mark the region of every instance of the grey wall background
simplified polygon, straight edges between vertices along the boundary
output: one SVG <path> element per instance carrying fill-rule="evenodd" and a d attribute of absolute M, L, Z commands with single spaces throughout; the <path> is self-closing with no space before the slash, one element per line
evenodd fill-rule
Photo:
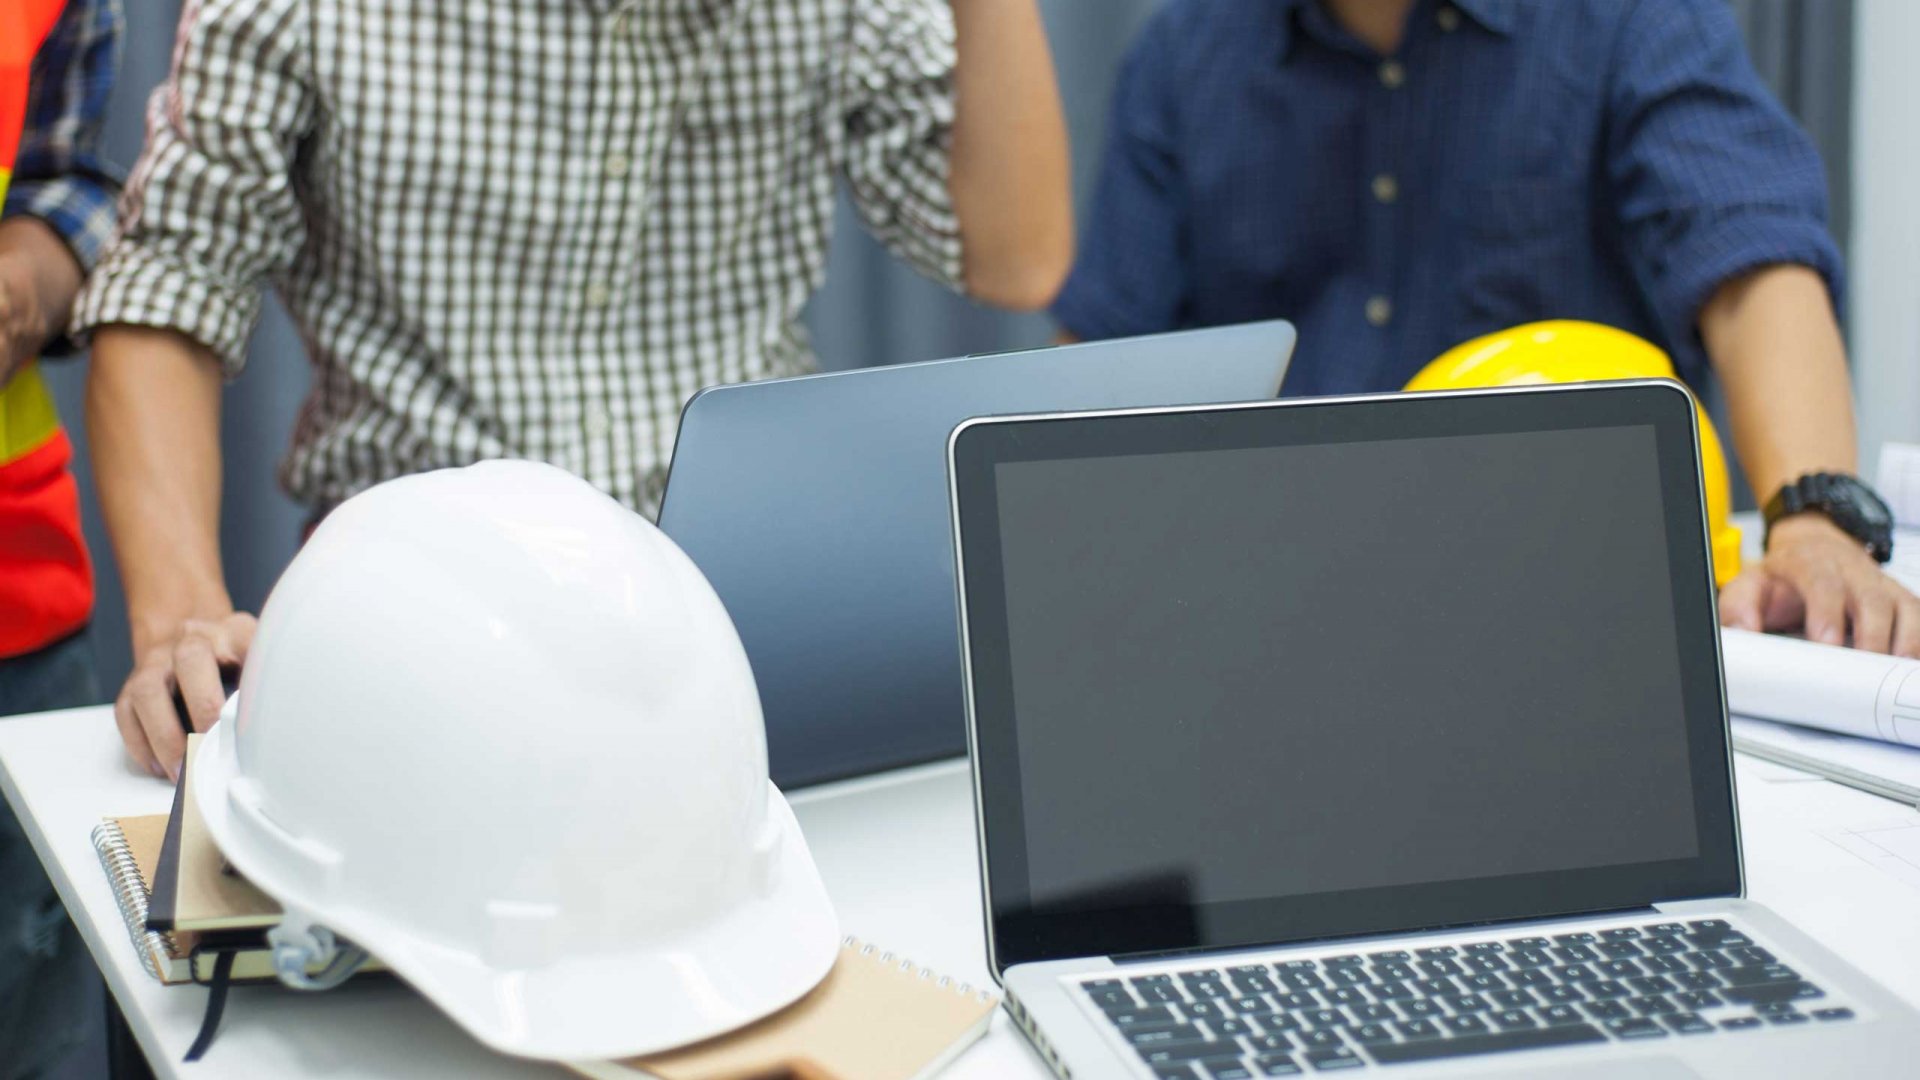
<path fill-rule="evenodd" d="M 1044 315 L 1019 316 L 985 310 L 932 286 L 894 264 L 862 233 L 844 206 L 829 266 L 829 283 L 810 308 L 809 321 L 823 365 L 842 369 L 1044 344 L 1052 330 Z M 240 608 L 256 611 L 296 545 L 304 511 L 278 491 L 273 473 L 309 379 L 301 344 L 277 306 L 271 306 L 252 342 L 250 367 L 225 393 L 223 434 L 226 474 L 221 536 L 230 591 Z M 1848 236 L 1853 0 L 1733 0 L 1760 69 L 1817 138 L 1826 156 L 1835 199 L 1837 234 Z M 1138 27 L 1161 0 L 1040 0 L 1059 70 L 1073 148 L 1075 191 L 1084 206 L 1104 139 L 1104 118 L 1113 71 Z M 129 166 L 141 147 L 146 97 L 167 73 L 180 0 L 127 0 L 127 56 L 113 100 L 108 136 L 110 156 Z M 103 688 L 111 695 L 130 666 L 123 596 L 95 500 L 85 438 L 76 436 L 76 461 L 90 546 L 95 556 L 99 587 L 92 636 Z M 50 381 L 70 429 L 83 436 L 83 361 L 49 366 Z"/>

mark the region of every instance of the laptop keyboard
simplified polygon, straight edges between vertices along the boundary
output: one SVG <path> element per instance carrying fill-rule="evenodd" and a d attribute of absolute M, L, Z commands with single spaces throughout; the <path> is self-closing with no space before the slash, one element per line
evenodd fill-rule
<path fill-rule="evenodd" d="M 1540 936 L 1519 936 L 1460 944 L 1081 980 L 1079 987 L 1153 1077 L 1186 1080 L 1239 1080 L 1612 1041 L 1681 1039 L 1850 1020 L 1855 1013 L 1723 919 L 1703 919 Z"/>

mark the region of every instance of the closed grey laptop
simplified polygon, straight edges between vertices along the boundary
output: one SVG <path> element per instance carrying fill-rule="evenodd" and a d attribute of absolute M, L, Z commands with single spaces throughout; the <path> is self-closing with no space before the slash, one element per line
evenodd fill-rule
<path fill-rule="evenodd" d="M 695 561 L 725 602 L 747 648 L 764 706 L 772 779 L 788 787 L 964 753 L 965 745 L 944 453 L 948 433 L 964 419 L 1000 413 L 1237 401 L 1276 396 L 1296 340 L 1291 325 L 1268 323 L 718 387 L 696 394 L 683 413 L 659 524 Z"/>
<path fill-rule="evenodd" d="M 1692 398 L 1677 383 L 1642 382 L 969 421 L 951 437 L 950 463 L 989 959 L 1015 1018 L 1059 1076 L 1230 1079 L 1343 1069 L 1444 1076 L 1712 1077 L 1911 1076 L 1920 1058 L 1920 1015 L 1774 913 L 1745 896 Z"/>

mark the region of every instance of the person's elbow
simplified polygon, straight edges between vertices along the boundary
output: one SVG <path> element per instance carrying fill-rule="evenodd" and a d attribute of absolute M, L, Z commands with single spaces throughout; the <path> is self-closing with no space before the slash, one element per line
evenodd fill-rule
<path fill-rule="evenodd" d="M 1063 286 L 1072 267 L 1074 255 L 1071 228 L 1041 230 L 1006 245 L 1003 250 L 975 257 L 971 251 L 964 260 L 964 286 L 969 296 L 988 305 L 1014 311 L 1027 312 L 1043 310 L 1053 302 Z"/>

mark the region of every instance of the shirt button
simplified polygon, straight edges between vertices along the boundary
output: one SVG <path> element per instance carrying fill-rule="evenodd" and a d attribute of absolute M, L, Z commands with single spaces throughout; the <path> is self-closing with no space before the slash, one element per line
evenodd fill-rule
<path fill-rule="evenodd" d="M 632 164 L 631 158 L 623 153 L 614 153 L 607 160 L 605 167 L 607 176 L 612 179 L 617 180 L 623 179 L 629 174 Z"/>
<path fill-rule="evenodd" d="M 605 283 L 595 282 L 588 285 L 585 292 L 585 301 L 590 308 L 604 308 L 610 303 L 612 296 L 611 290 Z"/>
<path fill-rule="evenodd" d="M 1442 7 L 1437 15 L 1437 22 L 1442 31 L 1450 33 L 1456 31 L 1460 25 L 1460 13 L 1452 7 Z"/>
<path fill-rule="evenodd" d="M 1373 194 L 1377 201 L 1384 204 L 1389 204 L 1396 201 L 1398 194 L 1397 179 L 1392 175 L 1383 173 L 1374 178 L 1371 185 Z"/>
<path fill-rule="evenodd" d="M 1368 322 L 1375 327 L 1384 327 L 1391 321 L 1393 309 L 1391 300 L 1384 296 L 1374 296 L 1366 302 L 1365 315 Z"/>
<path fill-rule="evenodd" d="M 604 438 L 611 431 L 612 421 L 606 409 L 599 407 L 589 408 L 584 417 L 584 427 L 589 436 L 596 439 Z"/>
<path fill-rule="evenodd" d="M 1379 66 L 1378 75 L 1381 82 L 1387 89 L 1398 89 L 1404 84 L 1406 77 L 1406 71 L 1403 65 L 1396 61 L 1389 60 L 1384 62 Z"/>

